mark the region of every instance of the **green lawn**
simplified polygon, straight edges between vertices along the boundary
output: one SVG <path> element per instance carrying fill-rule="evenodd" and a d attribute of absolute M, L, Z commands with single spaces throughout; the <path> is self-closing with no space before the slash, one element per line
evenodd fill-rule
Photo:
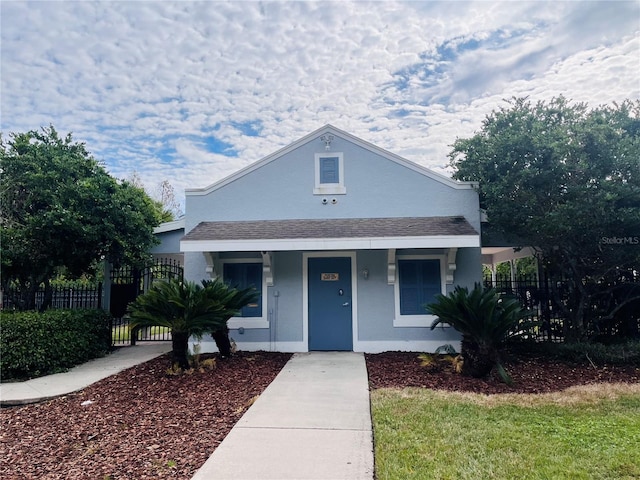
<path fill-rule="evenodd" d="M 488 396 L 416 389 L 384 389 L 373 391 L 371 396 L 374 427 L 377 480 L 436 479 L 640 479 L 640 386 L 602 386 L 586 387 L 549 395 L 496 395 Z"/>
<path fill-rule="evenodd" d="M 126 326 L 119 326 L 112 329 L 112 341 L 116 343 L 121 342 L 125 342 L 130 340 L 130 329 Z M 164 335 L 170 330 L 166 327 L 153 326 L 148 333 L 149 336 L 158 335 Z"/>

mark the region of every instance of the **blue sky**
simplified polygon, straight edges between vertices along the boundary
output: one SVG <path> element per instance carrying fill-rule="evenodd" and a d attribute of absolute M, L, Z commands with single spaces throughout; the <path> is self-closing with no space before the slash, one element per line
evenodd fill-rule
<path fill-rule="evenodd" d="M 515 95 L 543 101 L 558 95 L 593 106 L 640 97 L 640 1 L 498 2 L 342 2 L 253 2 L 87 1 L 25 2 L 1 1 L 0 129 L 4 135 L 53 124 L 63 135 L 71 131 L 117 178 L 129 178 L 136 171 L 151 194 L 164 179 L 170 181 L 182 203 L 185 188 L 206 186 L 279 149 L 327 123 L 439 172 L 447 173 L 448 154 L 455 139 L 472 135 L 487 114 Z"/>

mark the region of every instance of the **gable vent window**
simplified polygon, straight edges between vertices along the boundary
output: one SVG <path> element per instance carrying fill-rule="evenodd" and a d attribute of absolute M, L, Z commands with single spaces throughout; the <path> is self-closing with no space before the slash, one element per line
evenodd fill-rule
<path fill-rule="evenodd" d="M 320 184 L 335 184 L 339 183 L 339 157 L 320 157 Z"/>
<path fill-rule="evenodd" d="M 331 194 L 346 194 L 346 189 L 344 183 L 344 161 L 342 153 L 335 153 L 318 154 L 315 155 L 315 187 L 313 193 L 318 195 Z"/>

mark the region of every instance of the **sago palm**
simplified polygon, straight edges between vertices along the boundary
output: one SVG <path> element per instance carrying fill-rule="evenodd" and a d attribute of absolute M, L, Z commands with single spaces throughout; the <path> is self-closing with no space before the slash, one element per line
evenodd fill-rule
<path fill-rule="evenodd" d="M 189 368 L 188 353 L 188 342 L 191 335 L 200 338 L 206 332 L 215 331 L 226 326 L 226 320 L 237 312 L 237 304 L 231 301 L 237 294 L 235 289 L 218 287 L 220 282 L 203 282 L 202 286 L 192 282 L 173 279 L 166 282 L 159 282 L 153 285 L 148 292 L 138 297 L 129 307 L 132 328 L 154 326 L 161 326 L 170 327 L 172 334 L 172 347 L 174 361 L 183 369 Z"/>
<path fill-rule="evenodd" d="M 220 279 L 203 281 L 203 285 L 210 291 L 213 296 L 220 298 L 226 307 L 226 311 L 222 314 L 224 322 L 211 329 L 210 332 L 214 340 L 222 358 L 228 358 L 231 354 L 231 345 L 229 337 L 229 330 L 227 324 L 227 320 L 237 314 L 245 306 L 257 299 L 259 295 L 255 288 L 251 287 L 243 289 L 232 288 Z"/>
<path fill-rule="evenodd" d="M 471 292 L 465 287 L 458 286 L 448 296 L 438 295 L 435 302 L 428 305 L 427 310 L 438 317 L 432 324 L 431 330 L 441 323 L 447 323 L 462 334 L 461 352 L 463 359 L 462 373 L 475 377 L 483 377 L 488 375 L 495 366 L 503 380 L 510 381 L 500 362 L 500 349 L 508 337 L 516 333 L 516 328 L 524 317 L 530 314 L 520 303 L 516 298 L 500 296 L 494 288 L 486 288 L 477 283 Z"/>

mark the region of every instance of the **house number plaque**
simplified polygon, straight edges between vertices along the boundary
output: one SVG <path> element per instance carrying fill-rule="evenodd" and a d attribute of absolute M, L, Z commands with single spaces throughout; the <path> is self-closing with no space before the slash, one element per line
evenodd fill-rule
<path fill-rule="evenodd" d="M 338 281 L 339 279 L 339 274 L 337 273 L 321 273 L 321 281 Z"/>

